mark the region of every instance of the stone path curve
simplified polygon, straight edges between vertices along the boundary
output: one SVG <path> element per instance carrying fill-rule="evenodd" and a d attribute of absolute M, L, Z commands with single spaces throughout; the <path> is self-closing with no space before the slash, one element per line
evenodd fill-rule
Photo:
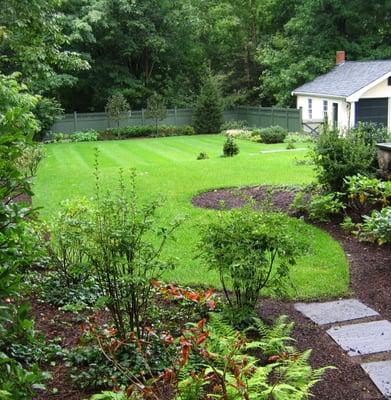
<path fill-rule="evenodd" d="M 360 365 L 387 400 L 391 400 L 391 322 L 386 320 L 382 320 L 380 315 L 375 311 L 356 299 L 347 299 L 320 303 L 296 303 L 295 308 L 318 325 L 325 327 L 327 334 L 346 351 L 349 356 L 354 357 L 360 357 Z"/>

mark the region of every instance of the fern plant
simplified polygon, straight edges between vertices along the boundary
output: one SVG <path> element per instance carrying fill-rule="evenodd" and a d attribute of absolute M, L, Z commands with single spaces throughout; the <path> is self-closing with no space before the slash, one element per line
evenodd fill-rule
<path fill-rule="evenodd" d="M 326 368 L 314 369 L 309 364 L 310 349 L 303 353 L 297 353 L 293 346 L 286 345 L 293 340 L 288 336 L 292 330 L 293 324 L 287 322 L 287 317 L 280 317 L 273 326 L 269 327 L 258 319 L 254 320 L 254 328 L 261 337 L 259 341 L 249 341 L 247 337 L 224 322 L 220 316 L 212 314 L 208 323 L 194 324 L 184 334 L 180 342 L 182 346 L 182 357 L 179 364 L 185 367 L 179 374 L 178 389 L 176 400 L 199 400 L 205 397 L 226 400 L 245 400 L 249 399 L 266 400 L 303 400 L 308 398 L 311 389 L 321 378 Z M 257 358 L 247 352 L 253 349 L 262 350 L 264 354 L 273 354 L 265 365 L 261 364 Z M 201 360 L 196 364 L 191 362 L 190 352 Z"/>

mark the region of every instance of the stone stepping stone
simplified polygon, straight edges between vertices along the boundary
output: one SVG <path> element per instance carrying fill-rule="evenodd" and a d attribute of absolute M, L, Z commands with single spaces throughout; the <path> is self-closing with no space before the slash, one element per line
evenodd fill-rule
<path fill-rule="evenodd" d="M 373 362 L 365 363 L 361 364 L 362 367 L 380 391 L 385 397 L 387 399 L 391 400 L 391 361 L 381 361 L 377 362 Z"/>
<path fill-rule="evenodd" d="M 326 331 L 350 356 L 356 356 L 391 351 L 391 322 L 384 320 L 376 321 L 349 325 L 332 327 Z"/>
<path fill-rule="evenodd" d="M 348 321 L 367 317 L 378 316 L 378 313 L 356 299 L 345 299 L 347 300 L 342 300 L 319 303 L 296 303 L 295 308 L 316 323 L 322 325 L 338 322 Z"/>

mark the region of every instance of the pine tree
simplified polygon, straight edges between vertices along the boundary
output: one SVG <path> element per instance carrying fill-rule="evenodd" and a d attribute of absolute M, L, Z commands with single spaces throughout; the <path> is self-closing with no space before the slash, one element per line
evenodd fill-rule
<path fill-rule="evenodd" d="M 223 122 L 223 108 L 221 96 L 219 88 L 215 78 L 209 74 L 205 80 L 198 97 L 196 107 L 194 113 L 194 121 L 193 123 L 196 133 L 219 133 Z"/>

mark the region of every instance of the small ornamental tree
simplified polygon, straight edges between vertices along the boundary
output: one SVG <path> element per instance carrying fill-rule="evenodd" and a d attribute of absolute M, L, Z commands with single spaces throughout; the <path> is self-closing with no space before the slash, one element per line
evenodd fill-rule
<path fill-rule="evenodd" d="M 129 104 L 126 99 L 122 94 L 113 94 L 108 100 L 105 109 L 106 114 L 108 115 L 109 119 L 115 121 L 118 127 L 121 120 L 126 118 L 130 112 L 130 108 Z"/>
<path fill-rule="evenodd" d="M 196 133 L 219 133 L 223 122 L 223 106 L 220 91 L 216 80 L 213 76 L 209 75 L 205 80 L 198 97 L 194 113 L 194 121 L 193 123 Z"/>
<path fill-rule="evenodd" d="M 147 107 L 146 114 L 147 118 L 153 119 L 155 123 L 155 128 L 156 136 L 158 133 L 158 125 L 159 121 L 161 121 L 166 118 L 167 112 L 166 106 L 165 106 L 163 97 L 158 94 L 155 92 L 153 95 L 148 98 L 147 103 Z"/>

